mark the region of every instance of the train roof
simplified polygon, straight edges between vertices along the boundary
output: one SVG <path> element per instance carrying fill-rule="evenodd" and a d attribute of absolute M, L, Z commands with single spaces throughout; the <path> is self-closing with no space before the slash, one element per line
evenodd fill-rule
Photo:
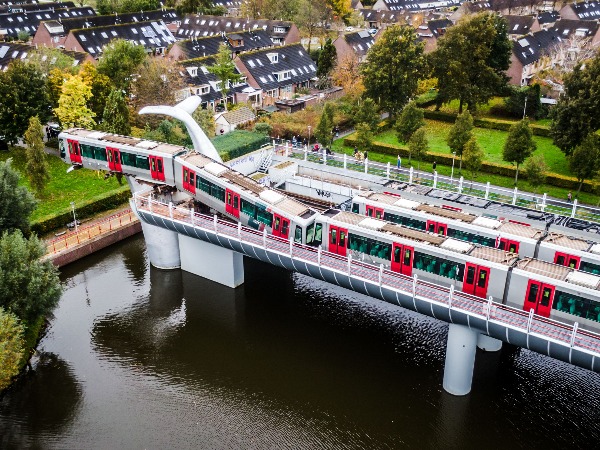
<path fill-rule="evenodd" d="M 589 273 L 576 270 L 568 267 L 555 264 L 530 258 L 525 258 L 517 262 L 516 268 L 532 273 L 541 275 L 563 281 L 567 283 L 596 290 L 600 290 L 600 277 Z"/>
<path fill-rule="evenodd" d="M 227 166 L 211 159 L 206 156 L 196 152 L 191 152 L 179 158 L 186 163 L 206 172 L 215 177 L 225 179 L 229 183 L 241 188 L 242 193 L 258 198 L 266 203 L 276 206 L 280 210 L 293 216 L 297 216 L 304 219 L 312 216 L 317 213 L 304 204 L 259 183 L 253 179 L 231 169 Z"/>
<path fill-rule="evenodd" d="M 329 210 L 323 214 L 337 221 L 370 231 L 374 231 L 403 238 L 456 253 L 467 254 L 473 257 L 508 266 L 512 265 L 517 259 L 517 255 L 500 249 L 489 247 L 482 247 L 468 242 L 447 237 L 425 231 L 418 230 L 397 224 L 393 224 L 385 221 L 345 211 Z"/>
<path fill-rule="evenodd" d="M 92 139 L 109 145 L 113 143 L 137 149 L 152 150 L 152 154 L 160 154 L 177 155 L 185 153 L 189 151 L 186 147 L 180 146 L 137 138 L 98 131 L 79 128 L 71 128 L 62 132 L 61 136 L 69 138 L 70 137 Z"/>

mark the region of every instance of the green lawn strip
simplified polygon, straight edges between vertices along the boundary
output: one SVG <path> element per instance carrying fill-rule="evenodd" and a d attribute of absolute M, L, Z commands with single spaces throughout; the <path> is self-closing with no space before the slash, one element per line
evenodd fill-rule
<path fill-rule="evenodd" d="M 70 167 L 56 156 L 48 155 L 48 161 L 50 168 L 51 179 L 47 186 L 43 197 L 39 199 L 38 205 L 31 218 L 32 223 L 70 209 L 70 201 L 75 202 L 75 206 L 86 203 L 97 198 L 103 198 L 109 193 L 115 193 L 129 189 L 127 184 L 120 186 L 114 177 L 104 180 L 104 173 L 90 170 L 79 170 L 68 173 L 65 171 Z M 21 184 L 29 188 L 29 182 L 26 176 L 26 167 L 25 148 L 13 148 L 10 152 L 0 152 L 0 160 L 13 159 L 13 167 L 22 174 Z"/>
<path fill-rule="evenodd" d="M 474 182 L 485 183 L 488 181 L 493 185 L 510 189 L 514 189 L 514 178 L 484 173 L 480 173 Z M 538 193 L 546 192 L 549 196 L 566 200 L 569 189 L 545 185 L 538 189 Z M 369 152 L 369 160 L 384 163 L 390 162 L 392 167 L 396 167 L 397 157 L 371 152 Z M 337 139 L 332 146 L 333 151 L 337 153 L 345 153 L 352 156 L 353 151 L 353 147 L 344 146 L 343 139 Z M 588 193 L 581 192 L 579 196 L 579 202 L 594 205 L 598 204 L 598 196 Z M 440 175 L 450 176 L 451 172 L 451 167 L 437 163 L 437 170 Z M 526 180 L 520 180 L 518 184 L 519 190 L 525 192 L 533 192 L 533 190 Z M 469 175 L 468 171 L 463 170 L 465 192 L 469 193 L 470 184 L 468 179 Z M 420 169 L 432 173 L 432 163 L 428 162 L 420 162 Z M 458 160 L 454 172 L 454 177 L 459 179 L 458 164 Z M 403 157 L 402 162 L 403 167 L 408 167 L 408 159 Z M 413 160 L 413 167 L 417 170 L 417 162 Z M 349 158 L 348 162 L 354 162 L 354 158 Z"/>

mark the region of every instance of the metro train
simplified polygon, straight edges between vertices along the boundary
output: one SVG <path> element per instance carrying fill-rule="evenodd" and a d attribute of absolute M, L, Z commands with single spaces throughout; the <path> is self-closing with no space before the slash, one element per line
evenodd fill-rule
<path fill-rule="evenodd" d="M 373 217 L 465 241 L 476 243 L 484 246 L 504 249 L 517 254 L 522 258 L 535 258 L 594 274 L 600 274 L 600 243 L 585 239 L 539 228 L 525 223 L 482 216 L 462 211 L 455 207 L 433 205 L 410 200 L 391 193 L 379 193 L 368 191 L 355 196 L 352 200 L 352 212 Z"/>
<path fill-rule="evenodd" d="M 520 234 L 516 246 L 508 242 L 501 248 L 448 232 L 456 225 L 445 220 L 428 218 L 438 226 L 432 229 L 425 223 L 425 229 L 412 223 L 398 223 L 388 210 L 391 199 L 385 206 L 369 204 L 372 208 L 350 212 L 333 209 L 318 213 L 305 205 L 259 183 L 205 156 L 182 147 L 112 134 L 75 128 L 62 132 L 58 138 L 62 160 L 76 166 L 125 174 L 150 183 L 172 186 L 228 217 L 259 230 L 265 229 L 273 235 L 311 246 L 321 246 L 330 252 L 343 256 L 350 254 L 361 260 L 383 265 L 393 271 L 409 276 L 417 274 L 422 278 L 484 298 L 492 297 L 494 301 L 529 310 L 533 309 L 538 315 L 572 322 L 578 321 L 583 328 L 600 332 L 600 302 L 598 296 L 600 277 L 550 260 L 543 261 L 525 254 L 526 247 L 541 247 L 540 236 L 532 235 L 529 242 Z M 477 228 L 457 230 L 487 237 Z M 558 240 L 550 243 L 567 253 Z M 408 219 L 417 221 L 422 218 L 415 216 Z M 498 240 L 498 231 L 490 239 Z"/>

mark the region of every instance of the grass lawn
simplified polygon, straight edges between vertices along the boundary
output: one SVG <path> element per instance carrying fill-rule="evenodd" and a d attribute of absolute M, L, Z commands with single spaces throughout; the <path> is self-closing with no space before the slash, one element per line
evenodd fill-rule
<path fill-rule="evenodd" d="M 493 185 L 504 187 L 510 189 L 514 188 L 514 178 L 491 174 L 484 173 L 480 173 L 474 181 L 484 183 L 488 181 Z M 538 189 L 538 193 L 546 192 L 549 196 L 566 200 L 569 189 L 562 188 L 546 185 Z M 395 156 L 369 152 L 369 160 L 385 163 L 390 162 L 394 168 L 398 159 Z M 333 152 L 344 153 L 352 155 L 353 151 L 353 147 L 344 146 L 343 139 L 337 139 L 332 146 Z M 582 192 L 579 196 L 579 202 L 588 204 L 596 205 L 599 200 L 597 195 Z M 451 166 L 446 166 L 438 163 L 436 169 L 440 175 L 450 176 L 451 172 Z M 527 192 L 534 192 L 525 179 L 519 181 L 518 186 L 519 190 Z M 420 163 L 420 170 L 425 171 L 432 172 L 432 163 L 426 162 Z M 466 180 L 470 177 L 467 171 L 462 171 L 465 181 L 466 192 L 468 193 L 469 184 Z M 459 177 L 458 172 L 458 165 L 456 165 L 454 172 L 455 179 Z M 403 167 L 407 166 L 408 162 L 407 158 L 402 158 Z M 417 162 L 413 160 L 413 166 L 417 169 Z M 430 137 L 430 145 L 432 140 Z M 397 140 L 393 143 L 397 144 Z M 379 135 L 376 140 L 379 140 Z"/>
<path fill-rule="evenodd" d="M 32 222 L 70 210 L 70 202 L 75 201 L 75 207 L 102 195 L 109 191 L 117 192 L 121 190 L 127 190 L 128 186 L 124 180 L 124 186 L 120 186 L 114 177 L 104 180 L 104 173 L 90 170 L 77 170 L 67 174 L 66 170 L 70 167 L 56 156 L 48 155 L 48 162 L 50 166 L 51 179 L 47 186 L 43 197 L 38 198 L 38 205 L 31 218 Z M 4 161 L 9 158 L 13 159 L 12 166 L 20 172 L 22 176 L 20 184 L 29 187 L 29 183 L 26 177 L 25 164 L 25 148 L 16 147 L 7 152 L 0 152 L 0 160 Z"/>
<path fill-rule="evenodd" d="M 502 150 L 507 137 L 507 132 L 480 128 L 475 128 L 474 133 L 482 149 L 486 155 L 485 160 L 494 163 L 510 165 L 502 159 Z M 551 138 L 545 137 L 533 136 L 538 148 L 534 154 L 542 154 L 551 172 L 571 176 L 565 156 L 552 142 Z M 426 126 L 425 128 L 431 151 L 437 153 L 450 154 L 450 150 L 446 142 L 446 138 L 451 128 L 452 124 L 439 121 L 426 120 Z M 375 141 L 393 145 L 400 145 L 393 130 L 387 130 L 383 133 L 376 136 Z"/>

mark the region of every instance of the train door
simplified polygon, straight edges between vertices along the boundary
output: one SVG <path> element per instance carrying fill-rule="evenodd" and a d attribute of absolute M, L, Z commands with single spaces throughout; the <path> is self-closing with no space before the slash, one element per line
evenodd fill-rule
<path fill-rule="evenodd" d="M 288 240 L 289 234 L 289 229 L 290 221 L 284 217 L 274 213 L 273 218 L 272 235 L 283 238 Z M 239 195 L 238 198 L 239 200 Z"/>
<path fill-rule="evenodd" d="M 240 214 L 240 195 L 237 193 L 229 189 L 226 189 L 226 212 L 238 218 L 239 218 Z"/>
<path fill-rule="evenodd" d="M 431 220 L 427 220 L 426 225 L 426 230 L 427 232 L 436 233 L 437 224 L 436 222 Z"/>
<path fill-rule="evenodd" d="M 106 150 L 107 154 L 108 166 L 110 170 L 117 172 L 122 172 L 120 153 L 119 149 L 107 147 Z"/>
<path fill-rule="evenodd" d="M 525 297 L 523 309 L 528 312 L 533 309 L 535 313 L 546 318 L 550 316 L 553 300 L 555 290 L 555 286 L 544 284 L 534 280 L 529 280 Z"/>
<path fill-rule="evenodd" d="M 440 235 L 446 236 L 447 234 L 447 225 L 443 223 L 438 223 L 437 226 L 437 233 Z"/>
<path fill-rule="evenodd" d="M 394 242 L 392 247 L 392 251 L 391 270 L 397 272 L 410 276 L 412 275 L 412 270 L 414 254 L 414 248 L 410 246 L 406 245 L 402 245 L 398 243 Z"/>
<path fill-rule="evenodd" d="M 196 182 L 195 171 L 192 170 L 185 167 L 183 167 L 183 182 L 182 184 L 184 189 L 193 194 L 195 194 L 196 190 L 196 186 L 195 184 Z"/>
<path fill-rule="evenodd" d="M 483 266 L 479 266 L 475 264 L 467 262 L 463 283 L 463 292 L 465 292 L 482 298 L 486 298 L 490 274 L 490 268 Z"/>
<path fill-rule="evenodd" d="M 443 223 L 436 222 L 432 220 L 427 220 L 426 225 L 426 231 L 433 233 L 434 233 L 445 236 L 447 235 L 447 224 Z"/>
<path fill-rule="evenodd" d="M 575 256 L 560 252 L 556 252 L 554 260 L 554 263 L 560 265 L 568 267 L 574 269 L 579 269 L 580 261 L 580 257 Z"/>
<path fill-rule="evenodd" d="M 499 241 L 498 248 L 512 253 L 518 254 L 519 246 L 519 242 L 514 240 L 512 240 L 505 238 L 500 238 Z"/>
<path fill-rule="evenodd" d="M 161 181 L 165 181 L 164 166 L 163 158 L 155 156 L 149 156 L 150 168 L 151 175 L 152 179 Z"/>
<path fill-rule="evenodd" d="M 81 151 L 79 143 L 78 141 L 68 139 L 67 142 L 68 144 L 69 154 L 71 162 L 76 163 L 82 163 L 82 158 Z"/>
<path fill-rule="evenodd" d="M 384 215 L 384 209 L 382 208 L 377 208 L 372 206 L 366 205 L 366 215 L 377 219 L 383 219 Z"/>
<path fill-rule="evenodd" d="M 332 253 L 338 254 L 342 256 L 347 256 L 347 248 L 348 230 L 341 227 L 333 226 L 329 226 L 329 241 L 328 250 Z"/>

